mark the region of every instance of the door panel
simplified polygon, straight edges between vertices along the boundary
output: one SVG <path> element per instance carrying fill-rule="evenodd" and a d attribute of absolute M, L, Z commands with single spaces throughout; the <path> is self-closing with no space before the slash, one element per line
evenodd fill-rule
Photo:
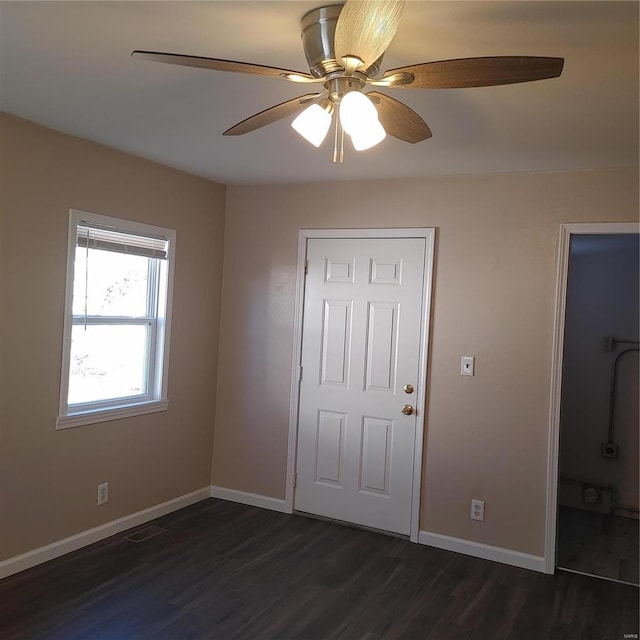
<path fill-rule="evenodd" d="M 352 301 L 325 300 L 324 305 L 322 327 L 322 360 L 321 385 L 330 385 L 346 386 L 348 377 L 349 361 L 351 350 L 350 345 L 351 331 Z"/>
<path fill-rule="evenodd" d="M 343 487 L 341 482 L 344 442 L 346 414 L 319 410 L 318 415 L 316 453 L 316 482 L 326 483 L 336 486 Z"/>
<path fill-rule="evenodd" d="M 398 325 L 397 320 L 399 307 L 397 303 L 369 302 L 366 342 L 367 346 L 367 355 L 365 366 L 366 390 L 388 391 L 393 393 L 395 386 L 397 363 L 396 354 L 397 356 Z"/>
<path fill-rule="evenodd" d="M 426 242 L 424 238 L 323 239 L 313 238 L 307 241 L 307 272 L 305 287 L 297 460 L 297 482 L 294 505 L 297 510 L 408 535 L 410 529 L 416 420 L 422 417 L 402 414 L 403 404 L 414 404 L 418 390 Z M 415 393 L 408 396 L 402 389 L 405 384 L 414 385 Z"/>
<path fill-rule="evenodd" d="M 364 416 L 362 423 L 362 442 L 361 459 L 360 490 L 373 492 L 379 495 L 388 495 L 389 485 L 389 469 L 390 465 L 393 422 L 386 419 L 375 418 Z"/>

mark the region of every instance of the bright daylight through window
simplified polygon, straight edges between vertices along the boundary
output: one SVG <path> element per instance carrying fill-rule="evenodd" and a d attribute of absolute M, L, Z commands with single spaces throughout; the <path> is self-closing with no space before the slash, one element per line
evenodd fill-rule
<path fill-rule="evenodd" d="M 175 234 L 172 230 L 75 210 L 71 210 L 70 219 L 62 381 L 59 418 L 56 424 L 59 428 L 108 420 L 166 409 L 168 401 L 166 392 L 173 258 Z"/>

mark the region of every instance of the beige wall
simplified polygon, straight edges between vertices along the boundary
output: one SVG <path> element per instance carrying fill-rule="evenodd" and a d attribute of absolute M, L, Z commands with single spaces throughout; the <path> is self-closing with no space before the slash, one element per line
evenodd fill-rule
<path fill-rule="evenodd" d="M 285 487 L 297 241 L 300 228 L 427 226 L 437 228 L 433 310 L 421 522 L 421 529 L 538 555 L 543 555 L 550 373 L 557 240 L 561 222 L 638 220 L 638 168 L 582 172 L 523 174 L 266 187 L 227 187 L 224 284 L 212 484 L 283 499 Z M 486 522 L 472 522 L 469 517 L 471 497 L 486 500 Z M 471 378 L 459 376 L 459 358 L 463 354 L 476 356 L 476 376 Z"/>
<path fill-rule="evenodd" d="M 9 116 L 0 115 L 0 365 L 0 560 L 209 485 L 215 402 L 217 348 L 222 259 L 225 187 Z M 173 326 L 171 338 L 168 412 L 55 431 L 60 381 L 68 212 L 71 207 L 173 228 L 177 231 Z M 96 507 L 97 483 L 110 482 L 110 503 Z"/>

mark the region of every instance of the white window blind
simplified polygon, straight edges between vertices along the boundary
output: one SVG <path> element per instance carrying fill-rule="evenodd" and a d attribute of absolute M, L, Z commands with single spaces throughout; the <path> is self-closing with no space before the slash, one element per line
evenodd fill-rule
<path fill-rule="evenodd" d="M 77 228 L 77 246 L 97 249 L 147 257 L 162 259 L 167 259 L 168 238 L 159 236 L 140 235 L 130 232 L 125 232 L 111 228 L 80 221 Z"/>

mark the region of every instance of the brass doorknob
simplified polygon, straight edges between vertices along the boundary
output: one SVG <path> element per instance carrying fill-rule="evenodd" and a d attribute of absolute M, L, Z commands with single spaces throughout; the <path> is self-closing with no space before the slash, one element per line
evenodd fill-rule
<path fill-rule="evenodd" d="M 408 404 L 405 404 L 402 409 L 402 413 L 405 415 L 412 415 L 414 410 L 412 406 Z"/>

